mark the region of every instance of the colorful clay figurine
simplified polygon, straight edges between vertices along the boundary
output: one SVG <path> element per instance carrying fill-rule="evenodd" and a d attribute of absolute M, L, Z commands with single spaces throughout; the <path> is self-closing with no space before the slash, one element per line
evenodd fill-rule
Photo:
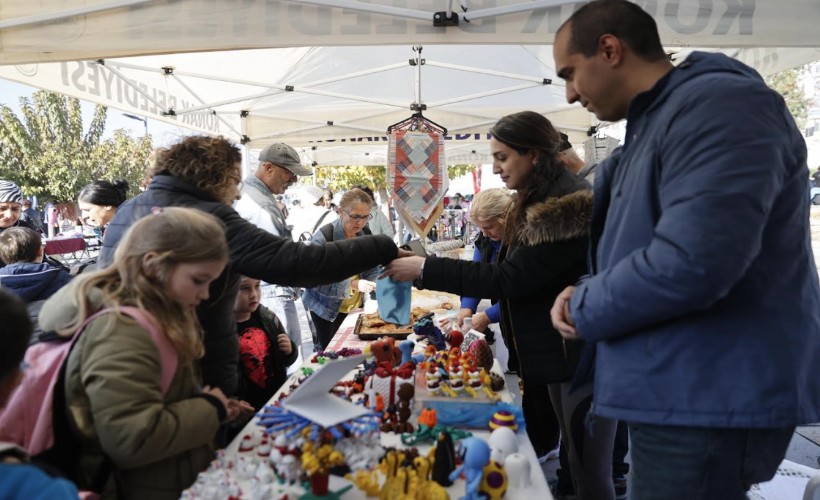
<path fill-rule="evenodd" d="M 401 353 L 401 364 L 409 362 L 414 362 L 412 354 L 415 346 L 415 342 L 411 340 L 405 340 L 399 343 L 398 348 Z"/>
<path fill-rule="evenodd" d="M 452 348 L 460 348 L 464 340 L 464 336 L 462 332 L 457 329 L 452 329 L 447 335 L 446 339 L 449 344 Z"/>
<path fill-rule="evenodd" d="M 423 318 L 416 323 L 413 328 L 414 333 L 418 336 L 420 340 L 426 340 L 431 344 L 435 346 L 437 350 L 441 351 L 446 349 L 446 340 L 440 329 L 435 326 L 431 318 Z"/>
<path fill-rule="evenodd" d="M 515 417 L 509 410 L 500 410 L 494 413 L 488 425 L 491 431 L 501 427 L 508 427 L 515 432 L 518 428 L 518 426 Z"/>
<path fill-rule="evenodd" d="M 449 474 L 449 481 L 455 481 L 463 472 L 466 480 L 465 491 L 465 495 L 461 500 L 480 500 L 479 488 L 483 477 L 483 471 L 490 458 L 490 447 L 486 442 L 478 438 L 473 437 L 463 440 L 461 444 L 464 450 L 463 463 Z"/>
<path fill-rule="evenodd" d="M 497 462 L 490 460 L 488 464 L 483 468 L 482 479 L 479 488 L 479 492 L 483 498 L 491 500 L 501 500 L 507 491 L 508 483 L 507 476 L 503 467 Z"/>
<path fill-rule="evenodd" d="M 450 474 L 455 470 L 456 464 L 456 458 L 454 442 L 449 432 L 443 431 L 438 434 L 434 455 L 434 460 L 432 472 L 432 479 L 442 486 L 447 487 L 453 483 L 454 479 Z"/>

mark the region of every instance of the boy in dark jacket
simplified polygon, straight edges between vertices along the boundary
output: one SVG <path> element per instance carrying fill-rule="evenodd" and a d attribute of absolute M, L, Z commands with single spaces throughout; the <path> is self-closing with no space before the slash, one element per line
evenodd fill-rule
<path fill-rule="evenodd" d="M 297 359 L 298 353 L 280 321 L 271 310 L 260 304 L 260 280 L 242 276 L 234 310 L 240 346 L 240 365 L 238 397 L 248 402 L 257 410 L 261 409 L 284 383 L 287 379 L 287 368 Z"/>
<path fill-rule="evenodd" d="M 41 237 L 36 231 L 25 227 L 12 227 L 0 234 L 0 259 L 8 264 L 0 269 L 0 285 L 21 297 L 27 304 L 37 301 L 45 300 L 71 280 L 71 275 L 62 269 L 43 263 L 44 255 L 44 249 Z"/>
<path fill-rule="evenodd" d="M 64 270 L 43 262 L 44 256 L 44 246 L 42 242 L 41 235 L 34 230 L 26 227 L 12 227 L 0 233 L 0 261 L 7 262 L 6 266 L 0 268 L 0 286 L 19 296 L 26 304 L 34 329 L 31 341 L 36 342 L 41 332 L 37 318 L 44 301 L 69 282 L 73 277 Z"/>

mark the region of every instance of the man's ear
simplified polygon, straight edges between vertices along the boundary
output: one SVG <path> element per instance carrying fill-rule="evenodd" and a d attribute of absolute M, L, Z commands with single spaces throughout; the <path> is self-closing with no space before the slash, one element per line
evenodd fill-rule
<path fill-rule="evenodd" d="M 44 248 L 45 250 L 45 245 L 41 245 L 38 249 L 37 254 L 35 258 L 35 262 L 38 263 L 42 263 L 45 257 Z"/>
<path fill-rule="evenodd" d="M 625 47 L 620 39 L 610 34 L 603 34 L 598 41 L 598 53 L 604 60 L 612 65 L 619 65 L 623 60 Z"/>

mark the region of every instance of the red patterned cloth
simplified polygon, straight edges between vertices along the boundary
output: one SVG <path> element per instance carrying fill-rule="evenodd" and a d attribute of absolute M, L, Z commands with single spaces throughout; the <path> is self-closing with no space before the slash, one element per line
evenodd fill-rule
<path fill-rule="evenodd" d="M 435 222 L 443 207 L 442 202 L 448 187 L 448 183 L 443 135 L 434 132 L 395 130 L 390 134 L 388 158 L 389 163 L 387 184 L 394 201 L 394 206 L 406 223 L 419 233 L 426 234 Z"/>

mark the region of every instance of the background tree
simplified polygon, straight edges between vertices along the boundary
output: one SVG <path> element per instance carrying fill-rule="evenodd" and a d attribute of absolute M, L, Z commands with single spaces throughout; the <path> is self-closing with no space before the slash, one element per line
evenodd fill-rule
<path fill-rule="evenodd" d="M 48 91 L 37 91 L 29 98 L 20 98 L 21 119 L 7 105 L 0 105 L 0 177 L 18 183 L 26 195 L 34 195 L 46 200 L 57 202 L 74 202 L 80 190 L 93 180 L 112 180 L 121 178 L 128 181 L 132 190 L 131 195 L 135 194 L 144 176 L 145 167 L 152 148 L 150 136 L 139 139 L 132 138 L 122 129 L 115 130 L 112 139 L 102 140 L 108 108 L 97 104 L 88 129 L 84 130 L 79 100 Z"/>
<path fill-rule="evenodd" d="M 805 128 L 809 110 L 813 104 L 812 99 L 807 96 L 804 91 L 801 82 L 802 76 L 805 71 L 805 66 L 776 73 L 765 78 L 767 85 L 782 95 L 800 130 L 804 130 Z"/>

